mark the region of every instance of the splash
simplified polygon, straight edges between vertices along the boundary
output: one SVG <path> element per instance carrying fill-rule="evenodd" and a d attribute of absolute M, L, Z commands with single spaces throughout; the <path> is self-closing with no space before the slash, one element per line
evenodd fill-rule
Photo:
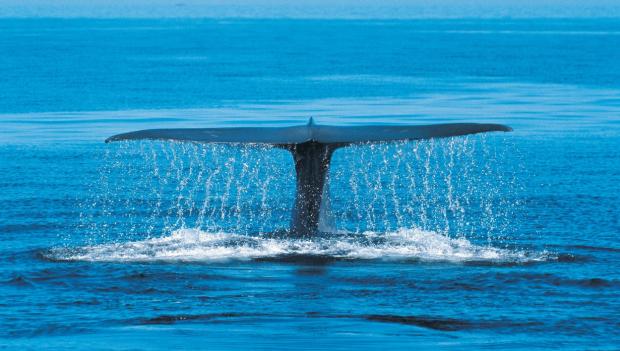
<path fill-rule="evenodd" d="M 297 256 L 323 257 L 338 260 L 382 260 L 519 263 L 546 259 L 542 255 L 506 249 L 520 220 L 515 171 L 507 166 L 520 163 L 505 160 L 515 154 L 503 139 L 492 135 L 425 141 L 352 146 L 335 154 L 326 190 L 329 194 L 329 210 L 322 214 L 321 230 L 331 234 L 302 239 L 273 234 L 289 226 L 295 189 L 292 159 L 286 151 L 252 145 L 242 147 L 234 146 L 147 142 L 114 145 L 103 160 L 100 181 L 92 186 L 93 200 L 82 204 L 79 228 L 65 238 L 63 249 L 54 249 L 48 252 L 49 259 L 124 262 L 183 261 L 209 262 L 235 260 L 293 259 Z"/>
<path fill-rule="evenodd" d="M 288 153 L 282 150 L 255 146 L 204 145 L 150 142 L 114 145 L 102 161 L 101 179 L 91 186 L 92 200 L 81 203 L 80 222 L 72 237 L 65 238 L 67 245 L 134 241 L 156 236 L 168 235 L 180 228 L 206 228 L 210 231 L 248 235 L 271 233 L 289 226 L 295 190 L 293 161 Z M 506 159 L 514 156 L 513 149 L 497 136 L 473 136 L 419 142 L 353 146 L 336 152 L 325 191 L 329 193 L 329 210 L 322 214 L 322 229 L 329 232 L 388 233 L 404 228 L 418 228 L 447 235 L 454 238 L 482 239 L 494 244 L 506 243 L 519 222 L 518 183 L 510 166 L 520 162 Z"/>
<path fill-rule="evenodd" d="M 136 241 L 85 246 L 77 248 L 61 248 L 53 249 L 46 253 L 47 258 L 62 261 L 122 262 L 205 262 L 242 261 L 261 259 L 274 259 L 296 257 L 325 257 L 340 260 L 360 260 L 450 262 L 524 263 L 549 259 L 547 254 L 534 254 L 526 252 L 476 245 L 465 238 L 451 238 L 438 233 L 414 228 L 385 233 L 367 232 L 354 234 L 343 232 L 309 238 L 291 238 L 286 236 L 264 235 L 252 236 L 219 232 L 209 232 L 196 229 L 179 229 L 166 236 Z"/>

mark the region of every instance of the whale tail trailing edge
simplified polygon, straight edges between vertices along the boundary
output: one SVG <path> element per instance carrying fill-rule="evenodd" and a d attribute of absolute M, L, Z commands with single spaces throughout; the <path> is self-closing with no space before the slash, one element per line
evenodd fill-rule
<path fill-rule="evenodd" d="M 414 140 L 449 137 L 496 131 L 512 131 L 510 127 L 499 124 L 457 123 L 422 125 L 378 125 L 356 126 L 328 126 L 315 124 L 311 117 L 306 125 L 282 127 L 240 127 L 218 128 L 189 128 L 155 129 L 142 130 L 115 135 L 106 139 L 106 142 L 129 140 L 160 140 L 205 143 L 241 143 L 266 144 L 278 146 L 295 145 L 308 142 L 345 145 L 363 143 L 384 142 L 400 140 Z"/>
<path fill-rule="evenodd" d="M 449 137 L 497 131 L 509 132 L 512 128 L 499 124 L 460 123 L 423 125 L 325 126 L 316 124 L 311 117 L 306 125 L 283 127 L 255 127 L 155 129 L 143 130 L 120 134 L 107 138 L 106 142 L 130 140 L 155 140 L 208 143 L 251 144 L 264 144 L 288 150 L 292 153 L 296 171 L 296 195 L 291 224 L 291 234 L 301 236 L 310 235 L 318 231 L 318 227 L 323 191 L 327 178 L 332 154 L 338 148 L 354 144 L 374 143 L 404 140 L 418 140 Z"/>

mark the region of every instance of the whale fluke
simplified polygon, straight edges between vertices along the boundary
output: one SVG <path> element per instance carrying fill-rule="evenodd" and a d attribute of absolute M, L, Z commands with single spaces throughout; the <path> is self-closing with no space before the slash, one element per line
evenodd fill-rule
<path fill-rule="evenodd" d="M 288 150 L 292 153 L 297 174 L 296 196 L 290 231 L 293 235 L 306 236 L 317 232 L 324 185 L 327 179 L 331 156 L 337 148 L 355 144 L 386 142 L 404 140 L 418 140 L 449 137 L 497 131 L 513 131 L 510 127 L 498 124 L 460 123 L 421 125 L 379 125 L 357 126 L 337 126 L 317 125 L 311 117 L 307 124 L 287 127 L 247 127 L 149 129 L 115 135 L 105 140 L 107 142 L 130 140 L 156 140 L 207 143 L 254 144 L 265 144 Z"/>
<path fill-rule="evenodd" d="M 106 139 L 106 143 L 115 141 L 130 140 L 162 140 L 209 143 L 249 143 L 279 145 L 291 145 L 309 142 L 346 144 L 403 140 L 416 140 L 457 136 L 495 131 L 512 131 L 510 127 L 498 124 L 460 123 L 422 125 L 378 125 L 356 126 L 328 126 L 315 124 L 311 117 L 306 125 L 282 127 L 238 127 L 216 128 L 188 128 L 154 129 L 141 130 L 115 135 Z"/>

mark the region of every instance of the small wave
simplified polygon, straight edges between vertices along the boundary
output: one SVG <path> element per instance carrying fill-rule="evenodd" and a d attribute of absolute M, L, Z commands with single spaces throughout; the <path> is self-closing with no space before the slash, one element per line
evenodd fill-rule
<path fill-rule="evenodd" d="M 497 277 L 503 280 L 507 283 L 513 283 L 522 280 L 530 282 L 541 283 L 547 284 L 558 287 L 574 286 L 577 287 L 597 289 L 607 288 L 620 286 L 620 281 L 615 279 L 608 279 L 597 277 L 571 278 L 549 273 L 516 273 L 512 274 L 506 274 L 498 275 Z"/>
<path fill-rule="evenodd" d="M 126 323 L 132 325 L 147 325 L 191 323 L 202 323 L 214 321 L 236 320 L 246 318 L 260 318 L 271 319 L 297 317 L 336 319 L 360 319 L 373 322 L 390 323 L 412 326 L 433 330 L 449 332 L 479 329 L 530 329 L 539 327 L 543 325 L 543 321 L 531 320 L 489 319 L 460 319 L 437 316 L 415 315 L 372 314 L 368 315 L 346 314 L 324 314 L 320 312 L 306 312 L 300 315 L 294 314 L 280 315 L 282 314 L 254 313 L 222 312 L 218 313 L 196 314 L 181 314 L 161 315 L 127 320 Z"/>
<path fill-rule="evenodd" d="M 619 248 L 609 247 L 591 246 L 587 245 L 574 245 L 576 246 L 572 246 L 572 248 L 589 251 L 602 251 L 607 252 L 620 253 L 620 249 Z"/>
<path fill-rule="evenodd" d="M 285 236 L 253 236 L 216 232 L 208 232 L 196 229 L 180 229 L 167 236 L 136 241 L 69 248 L 54 248 L 43 254 L 47 259 L 60 261 L 145 262 L 167 261 L 216 262 L 235 260 L 273 260 L 296 261 L 299 257 L 302 261 L 314 258 L 345 260 L 440 261 L 453 262 L 479 262 L 505 264 L 510 263 L 523 263 L 545 261 L 553 258 L 547 253 L 531 253 L 476 245 L 464 238 L 451 238 L 438 233 L 416 229 L 401 229 L 393 232 L 383 233 L 368 232 L 355 234 L 345 233 L 333 233 L 329 235 L 318 235 L 312 238 L 293 238 Z"/>
<path fill-rule="evenodd" d="M 366 320 L 372 321 L 412 325 L 435 330 L 446 331 L 456 331 L 471 328 L 471 323 L 467 321 L 449 318 L 435 318 L 431 317 L 409 316 L 383 315 L 369 315 L 364 317 Z"/>
<path fill-rule="evenodd" d="M 457 331 L 471 329 L 492 329 L 515 328 L 535 328 L 544 324 L 539 321 L 494 320 L 468 320 L 449 318 L 426 316 L 411 316 L 389 315 L 367 315 L 362 318 L 371 321 L 409 325 L 440 331 Z"/>
<path fill-rule="evenodd" d="M 243 313 L 226 312 L 222 313 L 200 314 L 163 315 L 159 315 L 159 316 L 141 319 L 137 321 L 133 321 L 133 323 L 149 325 L 150 324 L 172 324 L 180 322 L 207 321 L 217 319 L 222 319 L 237 318 L 250 317 L 265 316 L 262 314 L 251 314 Z"/>
<path fill-rule="evenodd" d="M 4 282 L 5 284 L 14 286 L 19 287 L 32 287 L 33 285 L 29 280 L 22 276 L 18 275 Z"/>

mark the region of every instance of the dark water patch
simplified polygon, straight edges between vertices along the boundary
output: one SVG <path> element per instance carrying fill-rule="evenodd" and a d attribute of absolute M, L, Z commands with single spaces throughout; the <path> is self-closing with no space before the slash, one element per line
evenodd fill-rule
<path fill-rule="evenodd" d="M 33 258 L 37 258 L 38 249 L 26 249 L 26 250 L 10 252 L 0 257 L 0 261 L 4 261 L 11 264 L 19 263 L 29 261 L 33 259 Z"/>
<path fill-rule="evenodd" d="M 73 324 L 48 323 L 44 325 L 32 327 L 20 327 L 8 330 L 5 331 L 6 335 L 13 338 L 31 338 L 45 336 L 58 336 L 82 334 L 93 332 L 95 329 L 83 325 Z"/>
<path fill-rule="evenodd" d="M 359 298 L 380 297 L 385 295 L 385 289 L 378 288 L 374 289 L 342 289 L 339 291 L 349 296 Z"/>
<path fill-rule="evenodd" d="M 39 223 L 17 224 L 12 224 L 4 225 L 0 226 L 0 232 L 7 233 L 28 233 L 35 232 L 50 231 L 60 229 L 64 227 L 61 223 L 43 223 L 37 222 Z"/>
<path fill-rule="evenodd" d="M 511 259 L 491 259 L 487 260 L 481 259 L 476 259 L 464 260 L 460 262 L 463 266 L 474 267 L 507 267 L 534 266 L 557 261 L 559 255 L 553 254 L 538 254 L 534 256 L 530 254 L 524 254 L 520 257 Z"/>
<path fill-rule="evenodd" d="M 569 254 L 558 254 L 555 259 L 556 262 L 563 263 L 580 263 L 589 262 L 593 260 L 594 259 L 590 256 L 583 255 Z"/>
<path fill-rule="evenodd" d="M 531 248 L 527 248 L 523 255 L 525 256 L 518 260 L 476 260 L 464 261 L 464 265 L 471 266 L 491 266 L 504 267 L 525 266 L 529 266 L 547 263 L 581 263 L 593 261 L 593 256 L 570 253 L 552 252 L 537 253 L 537 249 L 533 247 Z M 515 248 L 510 250 L 518 251 L 521 249 Z M 538 256 L 532 256 L 533 253 Z"/>
<path fill-rule="evenodd" d="M 620 286 L 620 282 L 619 282 L 615 280 L 607 280 L 600 278 L 591 278 L 589 279 L 575 280 L 571 280 L 577 285 L 585 287 L 597 288 L 608 287 Z"/>
<path fill-rule="evenodd" d="M 141 281 L 150 279 L 152 277 L 148 274 L 144 273 L 140 272 L 141 273 L 134 273 L 128 274 L 122 277 L 122 279 L 130 281 Z"/>
<path fill-rule="evenodd" d="M 615 335 L 620 327 L 620 321 L 616 318 L 611 318 L 596 316 L 585 316 L 583 317 L 571 318 L 563 319 L 554 323 L 554 329 L 559 330 L 566 334 L 577 335 L 598 336 L 607 338 L 611 335 Z"/>
<path fill-rule="evenodd" d="M 574 246 L 569 246 L 569 248 L 591 251 L 600 251 L 605 252 L 620 253 L 620 248 L 604 247 L 593 246 L 585 245 L 576 245 Z"/>
<path fill-rule="evenodd" d="M 296 274 L 299 276 L 321 276 L 325 274 L 326 272 L 326 268 L 323 264 L 319 266 L 310 266 L 302 267 L 296 270 Z"/>
<path fill-rule="evenodd" d="M 289 263 L 292 264 L 315 265 L 324 265 L 332 263 L 343 259 L 334 256 L 326 255 L 299 254 L 285 254 L 276 256 L 255 258 L 254 261 L 259 262 Z"/>
<path fill-rule="evenodd" d="M 32 281 L 43 282 L 55 281 L 59 280 L 68 281 L 76 279 L 83 279 L 91 277 L 87 274 L 83 273 L 82 267 L 70 267 L 69 269 L 65 269 L 56 267 L 54 268 L 48 268 L 42 269 L 32 273 Z"/>
<path fill-rule="evenodd" d="M 445 291 L 484 291 L 488 289 L 488 287 L 478 283 L 471 283 L 460 281 L 448 281 L 441 285 L 441 289 Z"/>
<path fill-rule="evenodd" d="M 440 331 L 458 331 L 478 329 L 503 329 L 507 328 L 514 329 L 530 329 L 545 324 L 539 321 L 519 321 L 500 319 L 502 320 L 468 320 L 451 318 L 424 316 L 379 315 L 363 315 L 362 318 L 369 321 L 392 323 L 415 326 Z"/>
<path fill-rule="evenodd" d="M 340 278 L 336 280 L 341 283 L 351 284 L 360 288 L 355 290 L 343 289 L 341 291 L 351 295 L 367 296 L 376 295 L 377 289 L 393 289 L 405 289 L 422 293 L 433 293 L 439 291 L 445 293 L 452 292 L 463 293 L 468 292 L 488 294 L 498 290 L 504 292 L 515 287 L 543 289 L 541 293 L 550 296 L 564 296 L 567 288 L 573 288 L 597 290 L 607 289 L 611 292 L 620 287 L 620 280 L 601 277 L 590 277 L 580 278 L 564 277 L 549 273 L 497 272 L 490 271 L 467 275 L 467 279 L 450 277 L 444 279 L 434 278 L 397 277 L 389 278 L 371 277 L 367 279 L 363 277 L 345 278 Z M 554 289 L 547 291 L 548 287 L 565 289 Z"/>
<path fill-rule="evenodd" d="M 130 286 L 122 286 L 113 285 L 109 286 L 98 287 L 93 290 L 99 293 L 123 294 L 130 295 L 178 295 L 179 291 L 172 289 L 163 289 L 152 287 L 144 287 L 132 285 Z"/>
<path fill-rule="evenodd" d="M 222 313 L 196 314 L 163 315 L 147 318 L 141 318 L 136 320 L 132 320 L 130 324 L 154 325 L 161 324 L 173 324 L 181 322 L 189 322 L 210 321 L 220 319 L 229 319 L 251 317 L 256 317 L 265 316 L 265 314 L 252 314 L 232 312 L 226 312 Z"/>
<path fill-rule="evenodd" d="M 403 282 L 403 277 L 392 277 L 370 276 L 358 277 L 346 277 L 341 279 L 341 281 L 357 285 L 366 286 L 374 286 L 378 285 L 393 286 L 397 286 Z"/>
<path fill-rule="evenodd" d="M 468 321 L 456 319 L 448 318 L 427 317 L 413 316 L 385 315 L 366 315 L 361 318 L 371 321 L 409 325 L 442 331 L 455 331 L 467 329 L 472 329 L 472 323 Z"/>
<path fill-rule="evenodd" d="M 542 262 L 532 261 L 511 261 L 489 260 L 470 260 L 468 261 L 464 261 L 461 263 L 465 266 L 476 267 L 506 267 L 525 266 L 539 264 Z"/>
<path fill-rule="evenodd" d="M 150 282 L 154 281 L 159 283 L 164 281 L 169 282 L 185 281 L 189 279 L 200 281 L 243 280 L 247 280 L 251 278 L 239 276 L 230 276 L 218 274 L 209 274 L 201 272 L 190 272 L 160 271 L 146 272 L 148 271 L 142 271 L 138 272 L 131 272 L 124 274 L 122 274 L 117 278 L 129 282 Z M 252 279 L 250 280 L 254 281 L 257 279 Z"/>
<path fill-rule="evenodd" d="M 57 302 L 56 304 L 60 306 L 67 306 L 71 307 L 80 306 L 95 306 L 100 305 L 103 303 L 101 301 L 95 298 L 91 298 L 91 299 L 82 300 L 62 301 Z"/>
<path fill-rule="evenodd" d="M 207 295 L 195 296 L 195 299 L 201 302 L 212 302 L 225 299 L 235 300 L 239 299 L 243 299 L 252 298 L 257 296 L 257 294 L 239 294 L 233 293 L 231 294 L 227 294 Z"/>
<path fill-rule="evenodd" d="M 117 278 L 129 282 L 147 282 L 154 281 L 161 282 L 165 281 L 169 282 L 176 281 L 186 278 L 181 273 L 171 272 L 130 272 L 132 273 L 123 274 Z M 209 275 L 201 275 L 200 279 L 210 279 Z"/>
<path fill-rule="evenodd" d="M 20 275 L 18 275 L 4 282 L 4 284 L 11 286 L 23 288 L 32 287 L 34 286 L 32 282 L 28 279 Z"/>
<path fill-rule="evenodd" d="M 570 286 L 588 288 L 602 288 L 615 287 L 620 286 L 620 282 L 616 280 L 608 280 L 601 278 L 596 277 L 592 278 L 575 279 L 565 278 L 560 277 L 550 274 L 543 274 L 539 275 L 535 274 L 530 274 L 524 276 L 527 280 L 542 282 L 559 287 L 564 286 Z"/>
<path fill-rule="evenodd" d="M 511 284 L 524 282 L 549 285 L 557 287 L 575 287 L 599 289 L 602 288 L 611 288 L 620 287 L 620 281 L 615 279 L 606 279 L 598 277 L 586 278 L 568 278 L 549 273 L 514 273 L 510 274 L 499 274 L 495 277 L 500 281 L 506 284 Z"/>

